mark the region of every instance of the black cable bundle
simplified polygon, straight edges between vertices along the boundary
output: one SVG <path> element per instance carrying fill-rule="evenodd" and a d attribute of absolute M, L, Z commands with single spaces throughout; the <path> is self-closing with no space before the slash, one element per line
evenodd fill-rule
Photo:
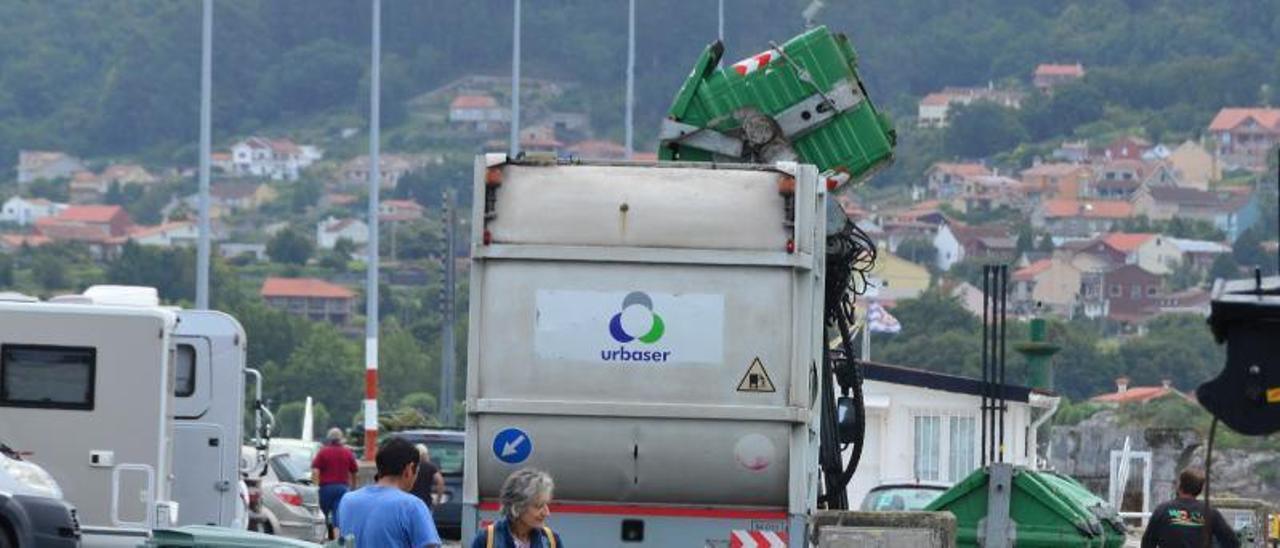
<path fill-rule="evenodd" d="M 840 348 L 831 349 L 824 343 L 823 377 L 821 439 L 819 461 L 823 472 L 826 490 L 820 501 L 826 509 L 848 509 L 846 488 L 860 461 L 865 433 L 865 414 L 861 374 L 852 345 L 851 327 L 854 322 L 854 298 L 866 292 L 869 274 L 875 263 L 876 249 L 870 238 L 852 222 L 847 221 L 840 231 L 827 237 L 825 312 L 826 325 L 839 331 L 841 338 Z M 842 463 L 841 454 L 845 447 L 841 445 L 836 427 L 837 406 L 831 379 L 835 378 L 841 386 L 842 396 L 853 394 L 855 418 L 854 449 L 847 467 Z"/>

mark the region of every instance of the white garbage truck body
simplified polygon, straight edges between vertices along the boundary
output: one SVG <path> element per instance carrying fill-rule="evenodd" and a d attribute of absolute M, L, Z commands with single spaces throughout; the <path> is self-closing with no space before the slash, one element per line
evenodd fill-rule
<path fill-rule="evenodd" d="M 819 496 L 819 401 L 822 360 L 826 185 L 813 166 L 801 164 L 753 165 L 512 162 L 500 154 L 477 158 L 473 200 L 464 502 L 464 539 L 498 516 L 500 487 L 510 472 L 528 466 L 548 471 L 557 484 L 549 525 L 574 543 L 595 546 L 805 546 L 805 527 Z"/>

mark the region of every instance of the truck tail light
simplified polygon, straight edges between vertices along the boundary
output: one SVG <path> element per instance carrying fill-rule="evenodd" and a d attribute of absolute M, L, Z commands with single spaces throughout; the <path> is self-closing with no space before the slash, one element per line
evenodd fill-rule
<path fill-rule="evenodd" d="M 483 241 L 483 245 L 490 245 L 492 241 L 492 236 L 490 231 L 487 228 L 483 233 L 482 239 Z"/>
<path fill-rule="evenodd" d="M 794 239 L 788 239 L 786 243 L 786 253 L 795 253 L 795 243 Z"/>
<path fill-rule="evenodd" d="M 272 487 L 272 492 L 275 497 L 285 504 L 292 506 L 302 506 L 303 502 L 302 497 L 298 490 L 290 486 L 278 484 Z"/>
<path fill-rule="evenodd" d="M 789 176 L 785 176 L 778 179 L 778 189 L 780 194 L 787 196 L 794 195 L 796 187 L 796 182 L 794 177 Z"/>

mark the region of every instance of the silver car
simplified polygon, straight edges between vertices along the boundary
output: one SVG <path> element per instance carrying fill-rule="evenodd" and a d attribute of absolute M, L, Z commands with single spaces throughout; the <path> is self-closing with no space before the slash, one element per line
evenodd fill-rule
<path fill-rule="evenodd" d="M 318 489 L 310 484 L 309 470 L 300 470 L 286 452 L 273 453 L 264 458 L 253 447 L 243 447 L 242 452 L 242 469 L 250 491 L 249 529 L 271 534 L 315 542 L 324 542 L 327 537 L 324 516 L 319 507 Z"/>

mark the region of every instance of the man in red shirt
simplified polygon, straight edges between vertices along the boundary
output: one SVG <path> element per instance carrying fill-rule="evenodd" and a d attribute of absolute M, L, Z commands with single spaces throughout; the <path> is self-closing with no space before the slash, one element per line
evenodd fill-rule
<path fill-rule="evenodd" d="M 332 522 L 334 512 L 343 496 L 351 489 L 355 488 L 355 475 L 359 467 L 352 451 L 343 445 L 343 434 L 339 428 L 331 428 L 326 437 L 326 445 L 317 452 L 312 461 L 312 482 L 319 487 L 320 505 L 329 527 L 329 539 L 335 538 Z"/>

